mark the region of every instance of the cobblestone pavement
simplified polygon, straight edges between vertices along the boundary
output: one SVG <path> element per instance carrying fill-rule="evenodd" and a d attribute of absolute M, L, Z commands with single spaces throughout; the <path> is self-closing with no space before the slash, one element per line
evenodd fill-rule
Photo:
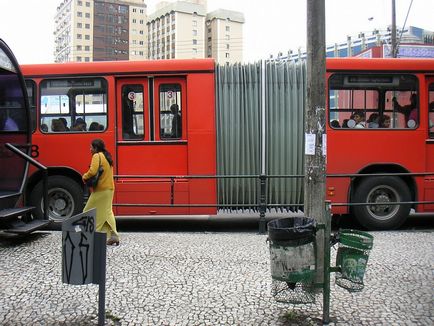
<path fill-rule="evenodd" d="M 123 233 L 121 246 L 107 249 L 107 280 L 106 299 L 107 325 L 318 325 L 322 317 L 322 296 L 318 295 L 315 304 L 297 306 L 275 302 L 271 294 L 269 251 L 265 235 L 249 233 Z M 372 232 L 375 238 L 366 273 L 364 291 L 357 293 L 350 293 L 335 285 L 333 273 L 331 277 L 331 298 L 330 317 L 333 325 L 434 325 L 434 232 Z M 0 325 L 96 325 L 98 312 L 98 285 L 73 286 L 61 283 L 61 232 L 52 231 L 33 235 L 31 239 L 23 242 L 0 239 Z"/>

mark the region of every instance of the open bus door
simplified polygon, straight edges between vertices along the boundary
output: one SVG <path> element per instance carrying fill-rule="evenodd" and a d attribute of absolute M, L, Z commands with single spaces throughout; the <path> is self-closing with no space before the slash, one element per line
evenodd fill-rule
<path fill-rule="evenodd" d="M 6 145 L 8 143 L 19 149 L 30 156 L 31 146 L 31 137 L 30 114 L 26 88 L 24 80 L 18 64 L 12 52 L 3 40 L 0 39 L 0 229 L 14 233 L 28 233 L 48 224 L 48 221 L 33 221 L 29 218 L 32 207 L 20 207 L 20 201 L 27 175 L 29 164 L 26 160 L 10 150 Z"/>

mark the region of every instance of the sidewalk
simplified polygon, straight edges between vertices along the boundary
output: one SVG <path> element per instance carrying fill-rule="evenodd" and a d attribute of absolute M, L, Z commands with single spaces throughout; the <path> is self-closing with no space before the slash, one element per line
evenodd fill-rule
<path fill-rule="evenodd" d="M 106 299 L 107 325 L 312 325 L 317 325 L 322 319 L 322 295 L 317 295 L 317 304 L 294 306 L 275 302 L 270 293 L 271 281 L 269 266 L 269 253 L 265 235 L 249 233 L 123 233 L 121 245 L 107 249 L 107 274 Z M 350 293 L 336 286 L 331 274 L 331 298 L 330 315 L 333 325 L 434 325 L 434 232 L 400 232 L 371 232 L 375 238 L 365 278 L 365 289 L 359 293 Z M 36 234 L 30 242 L 18 243 L 0 238 L 0 325 L 96 325 L 98 313 L 98 285 L 73 286 L 61 284 L 61 231 Z M 333 258 L 337 251 L 332 249 Z"/>

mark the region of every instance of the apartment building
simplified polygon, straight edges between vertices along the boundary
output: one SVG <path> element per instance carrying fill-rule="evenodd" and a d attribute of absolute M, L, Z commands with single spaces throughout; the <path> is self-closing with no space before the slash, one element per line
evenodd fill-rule
<path fill-rule="evenodd" d="M 206 6 L 201 3 L 196 3 L 184 1 L 178 1 L 173 3 L 164 2 L 159 4 L 156 11 L 152 14 L 148 16 L 148 59 L 170 59 L 201 58 L 205 58 L 205 33 L 204 33 L 206 14 Z"/>
<path fill-rule="evenodd" d="M 218 10 L 208 13 L 206 17 L 206 45 L 207 57 L 215 58 L 218 63 L 233 63 L 242 62 L 243 58 L 243 33 L 244 15 L 239 12 L 222 9 L 218 9 Z"/>
<path fill-rule="evenodd" d="M 190 0 L 192 1 L 161 2 L 154 13 L 148 16 L 148 59 L 166 59 L 203 58 L 210 57 L 215 58 L 218 63 L 230 63 L 241 62 L 243 58 L 243 31 L 244 17 L 242 13 L 228 10 L 220 9 L 207 14 L 207 0 Z"/>
<path fill-rule="evenodd" d="M 141 60 L 147 58 L 146 47 L 147 42 L 146 23 L 146 5 L 143 0 L 128 0 L 124 1 L 110 0 L 63 0 L 57 8 L 55 19 L 55 49 L 54 54 L 55 62 L 64 62 L 75 61 L 80 62 L 114 60 Z"/>

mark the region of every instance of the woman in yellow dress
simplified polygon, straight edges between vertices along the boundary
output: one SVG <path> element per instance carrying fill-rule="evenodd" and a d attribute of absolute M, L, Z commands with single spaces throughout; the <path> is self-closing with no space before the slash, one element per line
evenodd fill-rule
<path fill-rule="evenodd" d="M 114 193 L 113 162 L 111 155 L 106 149 L 103 140 L 99 139 L 94 139 L 91 143 L 90 149 L 92 156 L 91 164 L 88 171 L 82 175 L 83 182 L 85 182 L 92 177 L 96 175 L 100 165 L 103 169 L 96 186 L 92 192 L 83 211 L 87 211 L 93 208 L 96 208 L 96 231 L 107 233 L 107 245 L 119 245 L 119 236 L 116 227 L 116 223 L 112 208 L 113 197 Z"/>

